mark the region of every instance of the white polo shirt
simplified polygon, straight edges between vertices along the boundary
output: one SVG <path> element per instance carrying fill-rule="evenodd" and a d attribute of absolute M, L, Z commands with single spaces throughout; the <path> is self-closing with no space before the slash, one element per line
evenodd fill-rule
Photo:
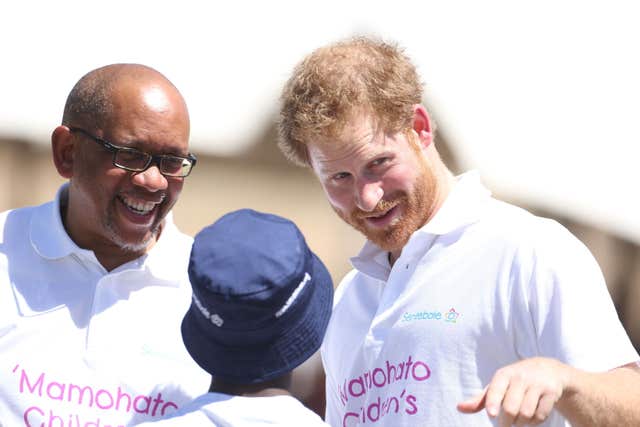
<path fill-rule="evenodd" d="M 460 414 L 456 408 L 457 404 L 480 393 L 499 368 L 525 358 L 540 356 L 551 357 L 587 371 L 603 371 L 639 360 L 638 356 L 619 321 L 598 265 L 586 247 L 555 221 L 536 217 L 521 209 L 493 199 L 473 172 L 462 176 L 435 217 L 412 236 L 391 269 L 385 252 L 368 241 L 353 262 L 355 269 L 344 278 L 336 293 L 334 310 L 321 352 L 327 376 L 327 422 L 333 426 L 487 426 L 494 425 L 484 411 L 472 415 Z M 566 421 L 555 411 L 543 426 L 564 426 Z"/>
<path fill-rule="evenodd" d="M 192 238 L 178 231 L 169 215 L 160 239 L 148 254 L 108 272 L 100 265 L 93 252 L 79 248 L 66 233 L 60 217 L 59 197 L 63 187 L 55 201 L 40 206 L 12 210 L 0 214 L 0 424 L 6 426 L 123 426 L 169 414 L 207 389 L 210 377 L 193 362 L 183 345 L 180 332 L 181 320 L 190 303 L 191 290 L 188 282 L 187 267 Z"/>

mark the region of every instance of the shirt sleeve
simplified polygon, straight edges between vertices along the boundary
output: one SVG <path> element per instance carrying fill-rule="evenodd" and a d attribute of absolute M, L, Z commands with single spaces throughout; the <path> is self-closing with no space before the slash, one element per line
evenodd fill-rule
<path fill-rule="evenodd" d="M 604 371 L 638 361 L 639 357 L 619 319 L 609 293 L 602 273 L 595 259 L 584 244 L 558 223 L 545 219 L 538 230 L 533 246 L 527 255 L 531 263 L 529 282 L 523 284 L 522 300 L 526 306 L 523 310 L 514 311 L 514 316 L 527 316 L 527 319 L 519 319 L 520 324 L 531 323 L 535 335 L 537 355 L 554 358 L 578 368 L 593 372 Z"/>

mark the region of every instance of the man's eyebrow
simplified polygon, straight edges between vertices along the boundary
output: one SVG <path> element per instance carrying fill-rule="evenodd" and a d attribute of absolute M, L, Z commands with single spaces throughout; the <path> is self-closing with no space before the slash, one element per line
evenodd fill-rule
<path fill-rule="evenodd" d="M 335 174 L 340 172 L 340 168 L 333 167 L 329 165 L 328 165 L 324 162 L 319 162 L 318 169 L 319 174 L 326 176 L 330 176 L 335 175 Z"/>
<path fill-rule="evenodd" d="M 188 148 L 183 153 L 183 150 L 177 147 L 171 146 L 158 146 L 158 142 L 146 141 L 136 138 L 128 138 L 122 140 L 119 142 L 113 142 L 110 140 L 106 140 L 114 145 L 129 148 L 144 152 L 149 154 L 182 157 L 187 157 L 190 152 Z"/>

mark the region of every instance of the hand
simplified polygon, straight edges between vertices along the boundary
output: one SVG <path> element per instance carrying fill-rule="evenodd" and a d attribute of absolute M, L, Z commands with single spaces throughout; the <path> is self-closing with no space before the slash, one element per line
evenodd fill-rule
<path fill-rule="evenodd" d="M 560 398 L 568 381 L 569 367 L 553 359 L 545 358 L 533 358 L 523 360 L 499 369 L 483 392 L 475 397 L 456 405 L 459 411 L 465 413 L 475 413 L 485 408 L 490 417 L 494 418 L 499 415 L 499 426 L 503 427 L 533 425 L 537 425 L 545 421 Z"/>

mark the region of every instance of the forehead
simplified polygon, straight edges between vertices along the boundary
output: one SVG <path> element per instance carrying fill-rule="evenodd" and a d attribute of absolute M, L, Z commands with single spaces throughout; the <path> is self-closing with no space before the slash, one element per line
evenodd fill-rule
<path fill-rule="evenodd" d="M 307 144 L 309 157 L 314 170 L 318 171 L 333 170 L 355 162 L 366 160 L 389 148 L 384 135 L 374 119 L 365 114 L 354 115 L 335 136 L 327 136 L 311 138 Z"/>
<path fill-rule="evenodd" d="M 124 82 L 115 89 L 112 96 L 113 111 L 107 121 L 104 131 L 112 138 L 118 142 L 126 145 L 130 142 L 134 142 L 142 148 L 151 149 L 155 151 L 175 151 L 186 152 L 188 148 L 189 130 L 189 119 L 187 109 L 182 98 L 173 87 L 156 82 L 140 82 L 131 81 Z"/>
<path fill-rule="evenodd" d="M 128 78 L 122 78 L 115 83 L 110 95 L 114 115 L 135 114 L 151 113 L 162 114 L 178 113 L 184 115 L 184 119 L 188 121 L 188 115 L 184 101 L 178 91 L 171 85 L 167 82 L 156 79 Z"/>

